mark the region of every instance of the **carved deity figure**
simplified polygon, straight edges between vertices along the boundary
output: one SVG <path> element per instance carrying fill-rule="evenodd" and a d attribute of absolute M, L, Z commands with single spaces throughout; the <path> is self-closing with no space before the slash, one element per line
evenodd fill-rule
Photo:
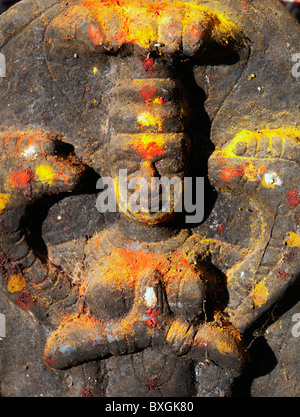
<path fill-rule="evenodd" d="M 230 395 L 230 386 L 250 361 L 244 337 L 297 279 L 299 270 L 299 129 L 296 115 L 288 114 L 273 85 L 257 68 L 264 65 L 264 50 L 273 43 L 272 29 L 268 27 L 262 36 L 250 24 L 258 19 L 261 25 L 265 18 L 254 2 L 226 1 L 99 1 L 89 0 L 29 2 L 24 0 L 1 16 L 0 51 L 10 58 L 16 41 L 21 59 L 7 60 L 6 77 L 0 80 L 2 98 L 0 143 L 1 155 L 0 222 L 1 230 L 1 286 L 7 295 L 49 329 L 43 362 L 51 369 L 62 370 L 92 361 L 119 359 L 122 367 L 134 363 L 136 379 L 111 387 L 113 395 L 145 395 L 139 383 L 153 395 L 195 395 L 196 388 L 179 388 L 181 379 L 192 384 L 198 364 L 209 363 L 210 374 L 197 375 L 198 395 Z M 204 214 L 200 224 L 186 223 L 186 213 L 175 210 L 186 191 L 186 177 L 192 178 L 192 185 L 200 177 L 204 179 Z M 114 184 L 118 214 L 99 214 L 91 232 L 85 232 L 92 215 L 84 205 L 96 211 L 96 182 L 99 177 L 111 178 Z M 162 205 L 164 186 L 157 187 L 158 205 L 151 208 L 150 197 L 155 181 L 164 178 L 171 182 L 167 211 Z M 69 221 L 53 214 L 63 204 L 73 206 Z M 139 210 L 134 210 L 128 201 L 139 191 Z M 142 191 L 139 183 L 128 188 L 129 181 L 140 178 L 148 186 Z M 219 378 L 219 389 L 209 390 L 209 379 Z M 291 92 L 295 81 L 291 70 L 287 81 Z M 120 183 L 120 172 L 127 172 L 125 185 Z M 268 106 L 271 99 L 275 102 L 273 111 Z M 267 0 L 271 10 L 275 9 L 274 2 Z M 268 71 L 275 70 L 268 61 Z M 84 212 L 85 224 L 80 223 Z"/>

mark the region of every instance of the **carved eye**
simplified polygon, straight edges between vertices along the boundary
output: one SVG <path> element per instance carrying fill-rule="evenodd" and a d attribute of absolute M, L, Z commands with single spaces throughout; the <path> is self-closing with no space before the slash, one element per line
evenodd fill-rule
<path fill-rule="evenodd" d="M 246 154 L 247 150 L 247 144 L 244 142 L 237 142 L 234 147 L 234 153 L 238 156 L 242 156 Z"/>

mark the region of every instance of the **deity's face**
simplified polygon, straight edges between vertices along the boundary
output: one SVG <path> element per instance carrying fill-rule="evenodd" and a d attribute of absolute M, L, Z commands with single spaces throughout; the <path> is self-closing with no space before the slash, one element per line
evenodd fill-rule
<path fill-rule="evenodd" d="M 116 197 L 120 210 L 133 220 L 151 225 L 155 225 L 172 220 L 176 216 L 175 209 L 182 199 L 184 176 L 186 172 L 189 152 L 189 138 L 184 134 L 156 134 L 146 133 L 137 136 L 134 140 L 132 135 L 118 135 L 116 139 L 112 139 L 111 153 L 109 157 L 109 170 L 115 184 Z M 119 170 L 127 170 L 127 176 L 123 181 L 120 175 L 123 171 Z M 162 186 L 159 181 L 164 182 L 167 186 Z M 168 183 L 171 185 L 169 190 Z"/>

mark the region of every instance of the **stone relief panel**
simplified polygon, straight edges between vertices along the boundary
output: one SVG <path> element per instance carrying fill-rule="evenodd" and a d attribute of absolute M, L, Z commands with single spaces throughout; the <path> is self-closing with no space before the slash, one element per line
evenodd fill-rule
<path fill-rule="evenodd" d="M 299 287 L 299 79 L 293 70 L 299 37 L 299 26 L 277 2 L 267 0 L 263 7 L 257 1 L 69 1 L 29 1 L 23 0 L 1 16 L 0 52 L 6 59 L 5 77 L 0 77 L 0 143 L 1 173 L 0 206 L 1 248 L 0 277 L 4 311 L 30 324 L 24 335 L 35 333 L 38 345 L 29 362 L 39 361 L 39 375 L 45 375 L 52 395 L 113 396 L 230 396 L 235 394 L 254 363 L 251 346 L 257 346 L 260 332 L 276 321 Z M 48 395 L 40 386 L 25 395 Z M 3 396 L 14 394 L 3 382 Z M 79 374 L 82 386 L 74 383 Z M 68 390 L 62 381 L 69 381 Z"/>

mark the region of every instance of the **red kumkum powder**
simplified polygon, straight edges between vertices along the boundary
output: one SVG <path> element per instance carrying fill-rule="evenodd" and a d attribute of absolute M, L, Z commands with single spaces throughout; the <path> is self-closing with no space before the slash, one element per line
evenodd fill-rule
<path fill-rule="evenodd" d="M 151 100 L 154 94 L 156 94 L 157 91 L 156 88 L 150 85 L 146 85 L 140 90 L 140 94 L 143 99 L 147 102 Z"/>
<path fill-rule="evenodd" d="M 139 153 L 141 157 L 142 157 L 146 160 L 148 160 L 155 157 L 163 156 L 165 152 L 163 148 L 153 141 L 154 142 L 150 142 L 145 145 L 141 143 L 142 144 L 137 144 L 135 148 Z"/>
<path fill-rule="evenodd" d="M 23 189 L 27 188 L 30 184 L 30 182 L 34 179 L 34 175 L 32 171 L 30 169 L 26 169 L 24 170 L 20 170 L 15 173 L 11 174 L 10 173 L 11 179 L 11 184 L 16 187 L 20 188 L 18 189 Z"/>
<path fill-rule="evenodd" d="M 152 58 L 144 58 L 142 61 L 142 66 L 145 72 L 149 74 L 152 74 L 155 69 L 156 69 L 156 65 L 154 59 Z"/>
<path fill-rule="evenodd" d="M 298 206 L 300 202 L 300 199 L 299 194 L 297 190 L 292 190 L 286 193 L 287 197 L 289 203 L 294 206 Z"/>
<path fill-rule="evenodd" d="M 89 37 L 90 37 L 95 45 L 98 45 L 102 43 L 103 37 L 101 32 L 99 28 L 94 25 L 90 25 L 88 28 Z"/>

